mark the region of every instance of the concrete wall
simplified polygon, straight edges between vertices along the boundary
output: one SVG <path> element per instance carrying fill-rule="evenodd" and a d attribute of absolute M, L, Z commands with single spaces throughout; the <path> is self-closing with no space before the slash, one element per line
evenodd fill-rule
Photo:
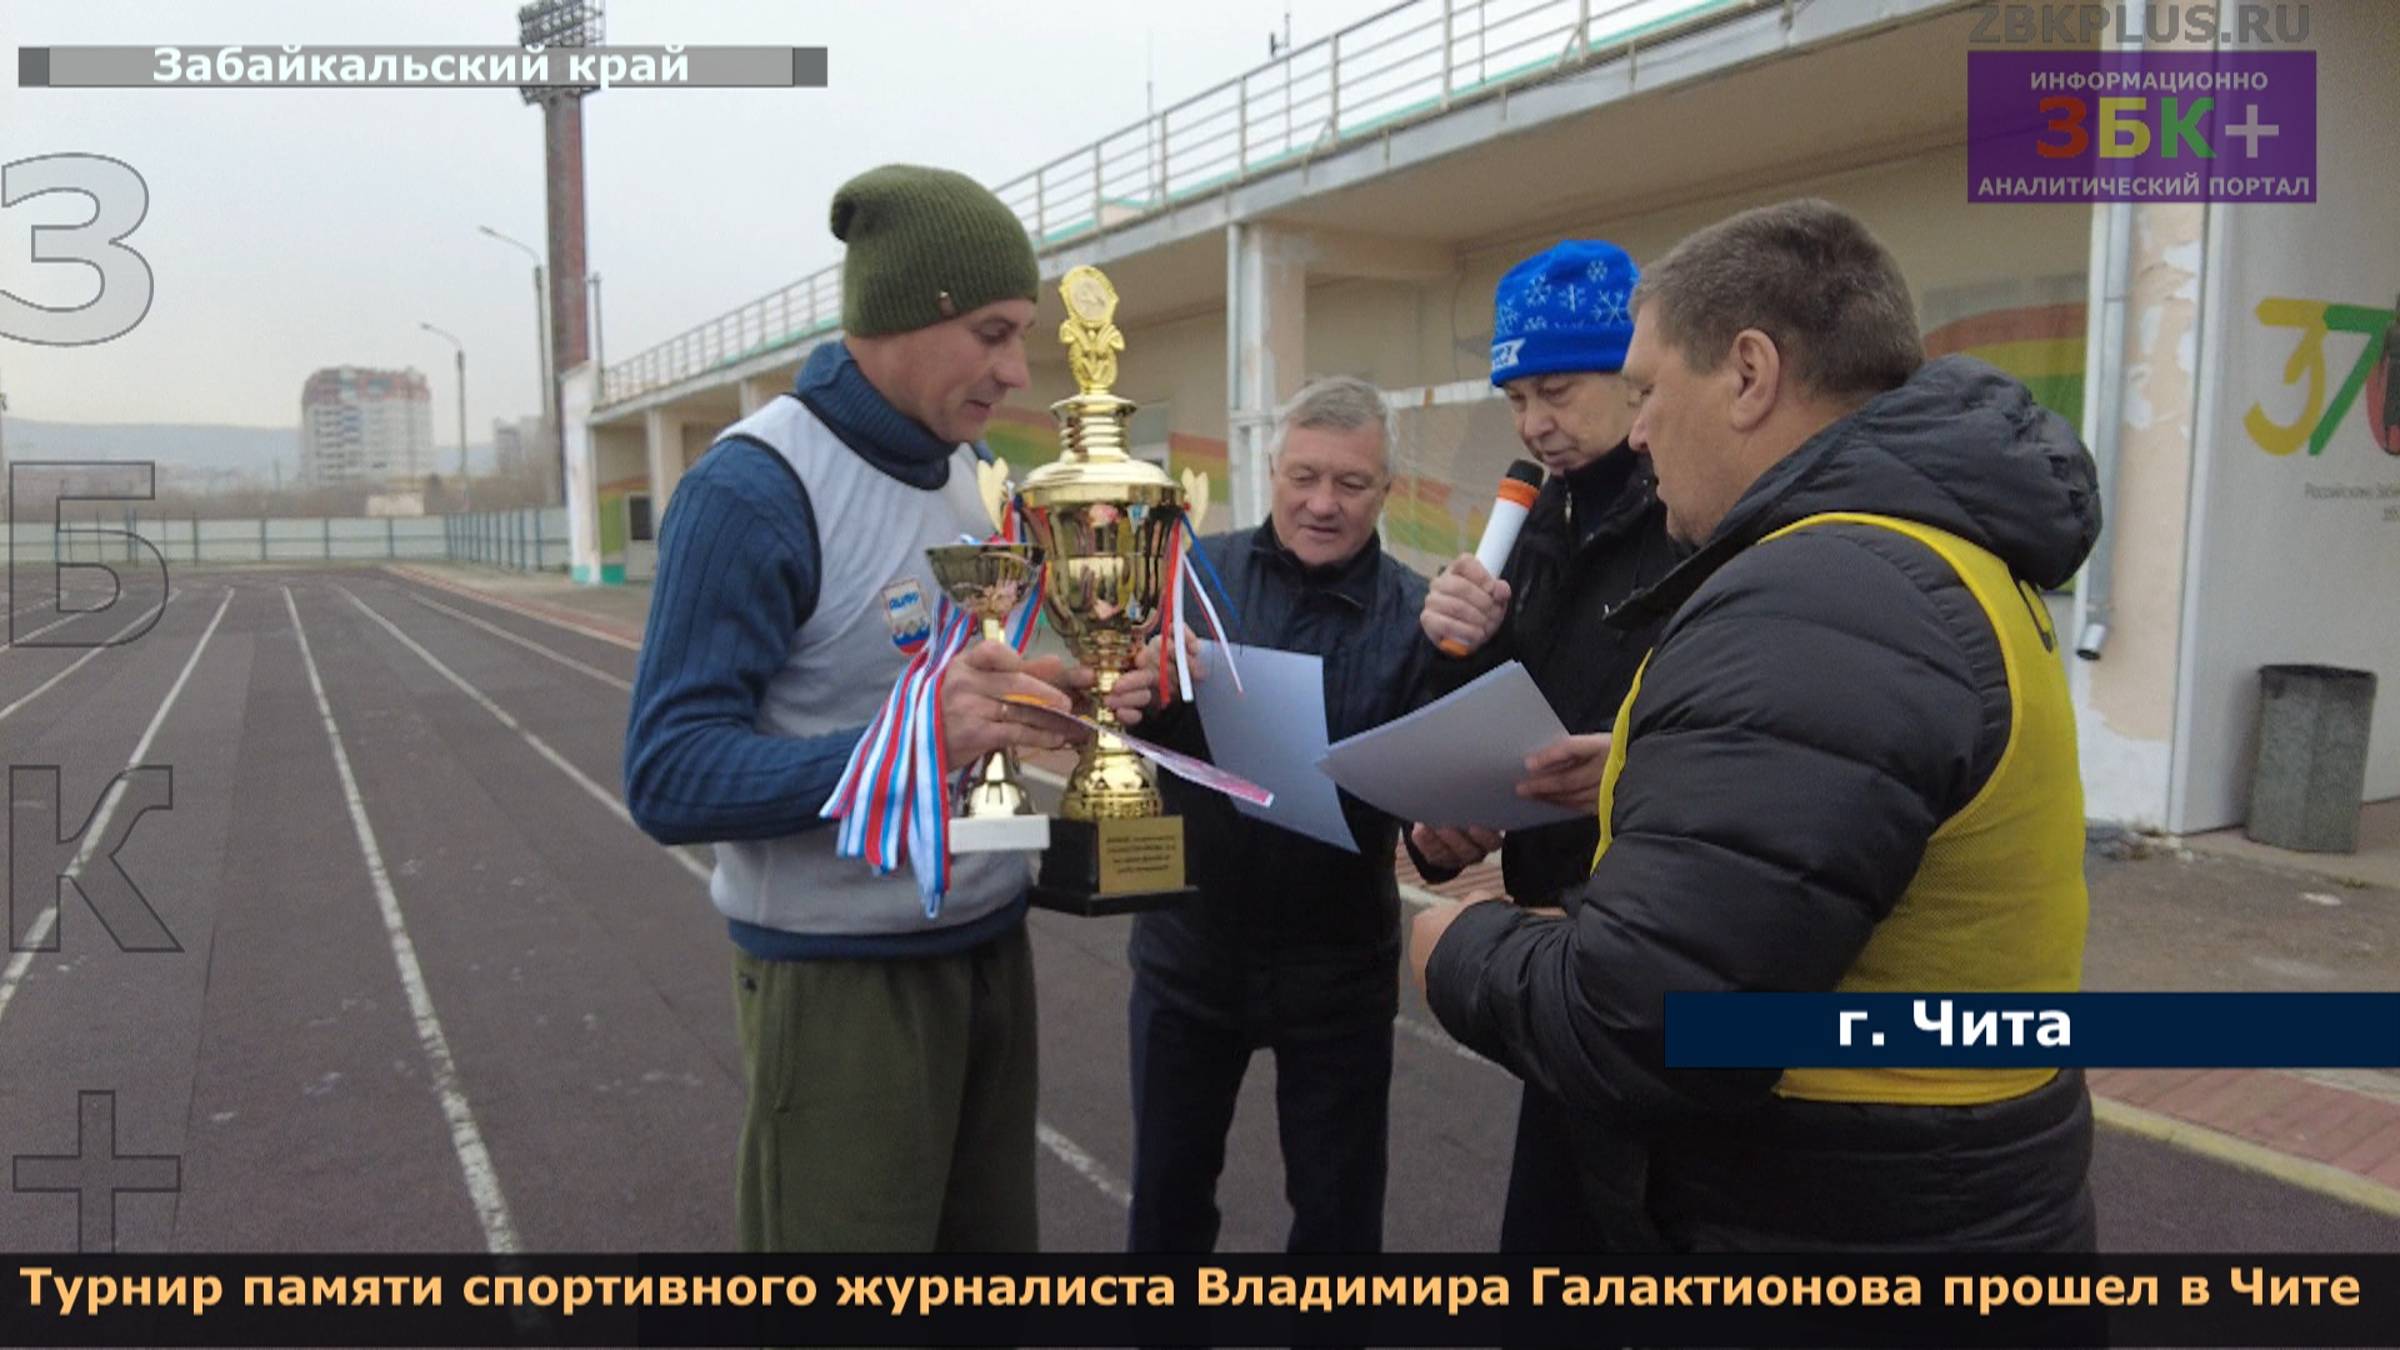
<path fill-rule="evenodd" d="M 2315 6 L 2313 12 L 2318 88 L 2317 202 L 2312 205 L 2222 205 L 2210 209 L 2208 304 L 2197 429 L 2189 649 L 2171 827 L 2191 832 L 2234 824 L 2246 817 L 2258 700 L 2258 666 L 2275 663 L 2319 663 L 2375 670 L 2381 680 L 2364 794 L 2369 801 L 2400 796 L 2400 435 L 2381 423 L 2382 364 L 2365 362 L 2388 329 L 2400 280 L 2400 183 L 2365 166 L 2390 160 L 2391 128 L 2400 122 L 2400 89 L 2389 77 L 2392 52 L 2400 51 L 2400 6 Z"/>
<path fill-rule="evenodd" d="M 1688 233 L 1742 209 L 1802 195 L 1822 195 L 1862 215 L 1895 254 L 1916 291 L 1923 325 L 1930 329 L 1985 309 L 2079 296 L 2087 259 L 2089 207 L 2071 204 L 1973 205 L 1966 200 L 1965 150 L 1957 147 L 1846 173 L 1784 181 L 1662 208 L 1639 208 L 1619 215 L 1599 210 L 1504 240 L 1481 243 L 1462 255 L 1455 275 L 1426 283 L 1339 282 L 1314 288 L 1309 296 L 1309 370 L 1362 374 L 1390 388 L 1441 384 L 1487 376 L 1492 296 L 1502 273 L 1525 257 L 1565 237 L 1604 237 L 1620 243 L 1641 262 L 1657 257 Z"/>
<path fill-rule="evenodd" d="M 1917 289 L 1921 319 L 1928 330 L 1998 310 L 2083 300 L 2089 208 L 2073 205 L 1969 206 L 1964 149 L 1947 149 L 1853 172 L 1767 184 L 1742 192 L 1615 216 L 1598 212 L 1507 240 L 1482 242 L 1461 255 L 1453 274 L 1423 283 L 1339 278 L 1313 280 L 1307 295 L 1306 374 L 1355 374 L 1392 389 L 1482 378 L 1487 374 L 1492 292 L 1506 267 L 1564 236 L 1615 238 L 1641 258 L 1656 257 L 1685 234 L 1743 208 L 1799 195 L 1822 194 L 1862 213 L 1892 248 Z M 1221 308 L 1143 323 L 1140 294 L 1128 294 L 1120 392 L 1149 408 L 1164 404 L 1173 433 L 1215 441 L 1226 438 L 1226 325 Z M 1050 332 L 1034 335 L 1032 385 L 1011 406 L 1037 415 L 1073 387 Z M 1024 434 L 1038 441 L 1042 429 L 1028 417 Z M 2079 317 L 2073 367 L 2081 368 Z"/>
<path fill-rule="evenodd" d="M 2076 699 L 2089 816 L 2144 829 L 2171 828 L 2171 781 L 2177 737 L 2176 704 L 2183 671 L 2193 432 L 2197 398 L 2195 356 L 2201 319 L 2201 243 L 2207 208 L 2197 204 L 2159 204 L 2134 207 L 2124 343 L 2119 351 L 2094 356 L 2094 379 L 2122 379 L 2117 482 L 2099 545 L 2115 560 L 2108 612 L 2109 635 L 2100 660 L 2070 662 L 2070 684 Z M 2080 632 L 2092 612 L 2081 606 L 2070 632 Z"/>
<path fill-rule="evenodd" d="M 1753 189 L 1613 217 L 1598 212 L 1507 240 L 1484 242 L 1461 254 L 1451 275 L 1423 282 L 1336 278 L 1312 280 L 1306 296 L 1306 375 L 1355 374 L 1392 389 L 1479 379 L 1487 374 L 1492 292 L 1507 266 L 1564 236 L 1602 236 L 1621 241 L 1640 258 L 1655 257 L 1688 232 L 1746 207 L 1806 194 L 1826 195 L 1863 214 L 1893 249 L 1917 289 L 1921 318 L 1938 351 L 1971 350 L 2026 378 L 2052 406 L 2075 418 L 2082 398 L 2082 316 L 2090 209 L 2075 205 L 1970 206 L 1966 201 L 1964 149 L 1946 149 L 1846 173 L 1762 184 Z M 1193 441 L 1190 462 L 1219 476 L 1226 423 L 1225 316 L 1214 310 L 1147 325 L 1139 323 L 1139 295 L 1129 295 L 1121 392 L 1150 407 L 1165 403 L 1170 430 Z M 1498 445 L 1405 467 L 1438 497 L 1453 479 L 1479 502 L 1492 454 L 1505 461 L 1513 447 Z M 1032 389 L 1016 402 L 1036 410 L 1071 387 L 1065 368 L 1037 338 Z M 1022 431 L 1029 444 L 1009 457 L 1048 452 L 1047 430 L 1029 422 Z M 1217 477 L 1215 501 L 1229 501 L 1228 484 Z M 1471 529 L 1471 502 L 1456 528 Z"/>

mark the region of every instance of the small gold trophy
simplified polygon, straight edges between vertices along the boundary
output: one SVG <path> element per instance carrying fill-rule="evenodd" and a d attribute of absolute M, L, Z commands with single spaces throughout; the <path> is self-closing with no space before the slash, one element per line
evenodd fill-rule
<path fill-rule="evenodd" d="M 953 600 L 979 620 L 983 639 L 1007 642 L 1006 621 L 1030 594 L 1043 562 L 1042 550 L 1028 545 L 993 542 L 936 547 L 926 550 L 936 581 Z M 1004 748 L 987 756 L 975 774 L 975 785 L 967 794 L 963 814 L 947 822 L 950 852 L 1042 851 L 1050 842 L 1049 818 L 1036 812 L 1019 778 L 1014 750 Z"/>
<path fill-rule="evenodd" d="M 1110 392 L 1125 339 L 1112 320 L 1118 296 L 1099 269 L 1081 265 L 1068 273 L 1060 285 L 1068 316 L 1060 333 L 1080 392 L 1051 407 L 1060 427 L 1062 456 L 1029 476 L 1018 494 L 1048 565 L 1046 612 L 1078 660 L 1097 674 L 1086 713 L 1102 726 L 1119 727 L 1104 699 L 1160 625 L 1169 544 L 1188 496 L 1164 470 L 1126 454 L 1127 424 L 1137 405 Z M 1036 905 L 1087 915 L 1113 914 L 1168 905 L 1198 893 L 1186 881 L 1181 819 L 1166 815 L 1149 767 L 1118 735 L 1103 733 L 1081 746 L 1033 895 Z"/>

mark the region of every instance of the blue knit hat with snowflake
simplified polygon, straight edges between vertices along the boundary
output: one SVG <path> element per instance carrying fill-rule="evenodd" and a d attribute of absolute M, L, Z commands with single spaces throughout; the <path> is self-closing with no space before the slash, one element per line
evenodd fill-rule
<path fill-rule="evenodd" d="M 1490 379 L 1496 387 L 1521 377 L 1562 372 L 1615 372 L 1621 370 L 1633 330 L 1631 301 L 1640 274 L 1629 254 L 1609 241 L 1567 240 L 1516 265 L 1503 276 L 1496 291 Z"/>

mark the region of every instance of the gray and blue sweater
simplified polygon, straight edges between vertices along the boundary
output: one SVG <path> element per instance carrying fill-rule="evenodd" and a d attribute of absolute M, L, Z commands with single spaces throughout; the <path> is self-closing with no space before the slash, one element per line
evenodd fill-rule
<path fill-rule="evenodd" d="M 980 449 L 944 442 L 881 397 L 838 341 L 816 349 L 790 392 L 727 430 L 677 485 L 663 523 L 658 570 L 630 713 L 623 763 L 627 805 L 637 825 L 663 844 L 715 843 L 711 895 L 741 949 L 768 959 L 895 958 L 965 951 L 1021 921 L 1030 864 L 1019 854 L 960 855 L 940 918 L 925 920 L 913 875 L 874 876 L 863 861 L 834 856 L 834 831 L 819 817 L 864 729 L 909 660 L 890 615 L 930 615 L 937 592 L 923 549 L 989 531 L 970 468 Z"/>

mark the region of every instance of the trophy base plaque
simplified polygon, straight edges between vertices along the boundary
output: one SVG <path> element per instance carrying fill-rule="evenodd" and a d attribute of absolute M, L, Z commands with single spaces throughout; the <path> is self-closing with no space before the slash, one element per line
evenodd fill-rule
<path fill-rule="evenodd" d="M 948 822 L 950 850 L 953 854 L 991 852 L 1038 852 L 1048 848 L 1051 840 L 1050 817 L 1035 814 L 957 817 Z"/>
<path fill-rule="evenodd" d="M 1185 882 L 1183 822 L 1177 816 L 1156 816 L 1082 821 L 1061 818 L 1051 821 L 1050 840 L 1029 900 L 1036 907 L 1087 917 L 1101 917 L 1159 909 L 1198 897 L 1199 890 Z"/>

